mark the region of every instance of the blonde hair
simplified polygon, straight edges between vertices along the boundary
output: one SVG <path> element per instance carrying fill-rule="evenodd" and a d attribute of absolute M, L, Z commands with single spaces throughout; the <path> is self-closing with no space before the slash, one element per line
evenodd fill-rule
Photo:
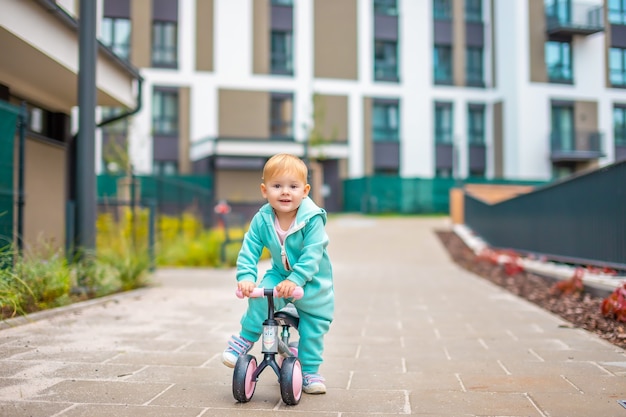
<path fill-rule="evenodd" d="M 273 156 L 267 161 L 264 167 L 262 179 L 268 181 L 280 174 L 292 174 L 304 183 L 307 183 L 308 170 L 306 164 L 298 157 L 290 154 L 282 153 Z"/>

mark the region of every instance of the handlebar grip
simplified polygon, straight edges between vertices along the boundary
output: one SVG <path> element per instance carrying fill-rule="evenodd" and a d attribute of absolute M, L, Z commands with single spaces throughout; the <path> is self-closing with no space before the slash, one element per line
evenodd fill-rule
<path fill-rule="evenodd" d="M 292 299 L 298 300 L 302 298 L 304 294 L 303 287 L 295 287 L 292 294 L 289 298 L 294 298 Z M 256 298 L 265 296 L 265 289 L 261 287 L 255 287 L 250 295 L 251 298 Z M 236 296 L 241 299 L 244 298 L 243 294 L 238 288 L 236 291 Z M 274 297 L 278 297 L 276 289 L 273 289 L 273 293 Z"/>

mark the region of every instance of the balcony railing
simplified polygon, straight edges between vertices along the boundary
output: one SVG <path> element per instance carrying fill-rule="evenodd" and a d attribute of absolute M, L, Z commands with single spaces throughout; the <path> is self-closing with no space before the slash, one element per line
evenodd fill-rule
<path fill-rule="evenodd" d="M 546 8 L 545 10 L 547 29 L 548 34 L 553 35 L 590 35 L 604 30 L 603 6 L 583 4 L 571 4 L 570 7 L 558 7 L 563 5 L 555 2 L 555 5 Z"/>
<path fill-rule="evenodd" d="M 551 132 L 551 159 L 553 162 L 568 161 L 574 162 L 581 161 L 586 161 L 603 157 L 605 154 L 602 148 L 602 133 L 596 131 L 592 132 L 586 131 L 577 131 L 572 134 L 563 134 L 559 132 Z"/>

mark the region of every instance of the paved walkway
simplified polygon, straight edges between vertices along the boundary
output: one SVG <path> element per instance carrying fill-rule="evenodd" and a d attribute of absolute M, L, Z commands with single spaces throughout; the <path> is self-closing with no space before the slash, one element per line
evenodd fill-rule
<path fill-rule="evenodd" d="M 626 416 L 626 409 L 617 402 L 626 398 L 626 356 L 623 351 L 580 329 L 573 329 L 560 319 L 453 265 L 432 231 L 449 227 L 445 218 L 378 218 L 346 216 L 333 218 L 328 227 L 336 280 L 337 315 L 326 341 L 325 364 L 321 367 L 330 392 L 321 396 L 305 396 L 297 407 L 283 405 L 276 379 L 269 369 L 261 375 L 253 401 L 238 405 L 231 396 L 231 370 L 221 365 L 219 356 L 229 335 L 236 330 L 245 302 L 235 298 L 233 270 L 160 270 L 154 278 L 161 285 L 92 303 L 82 309 L 69 309 L 31 323 L 0 331 L 0 416 L 119 417 L 273 416 L 278 414 L 327 417 L 403 415 L 444 416 L 522 416 L 555 417 Z"/>

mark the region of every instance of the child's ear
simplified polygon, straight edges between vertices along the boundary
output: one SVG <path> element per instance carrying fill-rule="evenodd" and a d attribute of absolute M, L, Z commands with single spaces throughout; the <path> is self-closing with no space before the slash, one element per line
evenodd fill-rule
<path fill-rule="evenodd" d="M 260 187 L 263 198 L 267 198 L 267 189 L 265 183 L 261 183 Z"/>
<path fill-rule="evenodd" d="M 310 184 L 306 184 L 304 187 L 304 195 L 307 196 L 308 196 L 309 192 L 311 187 Z"/>

